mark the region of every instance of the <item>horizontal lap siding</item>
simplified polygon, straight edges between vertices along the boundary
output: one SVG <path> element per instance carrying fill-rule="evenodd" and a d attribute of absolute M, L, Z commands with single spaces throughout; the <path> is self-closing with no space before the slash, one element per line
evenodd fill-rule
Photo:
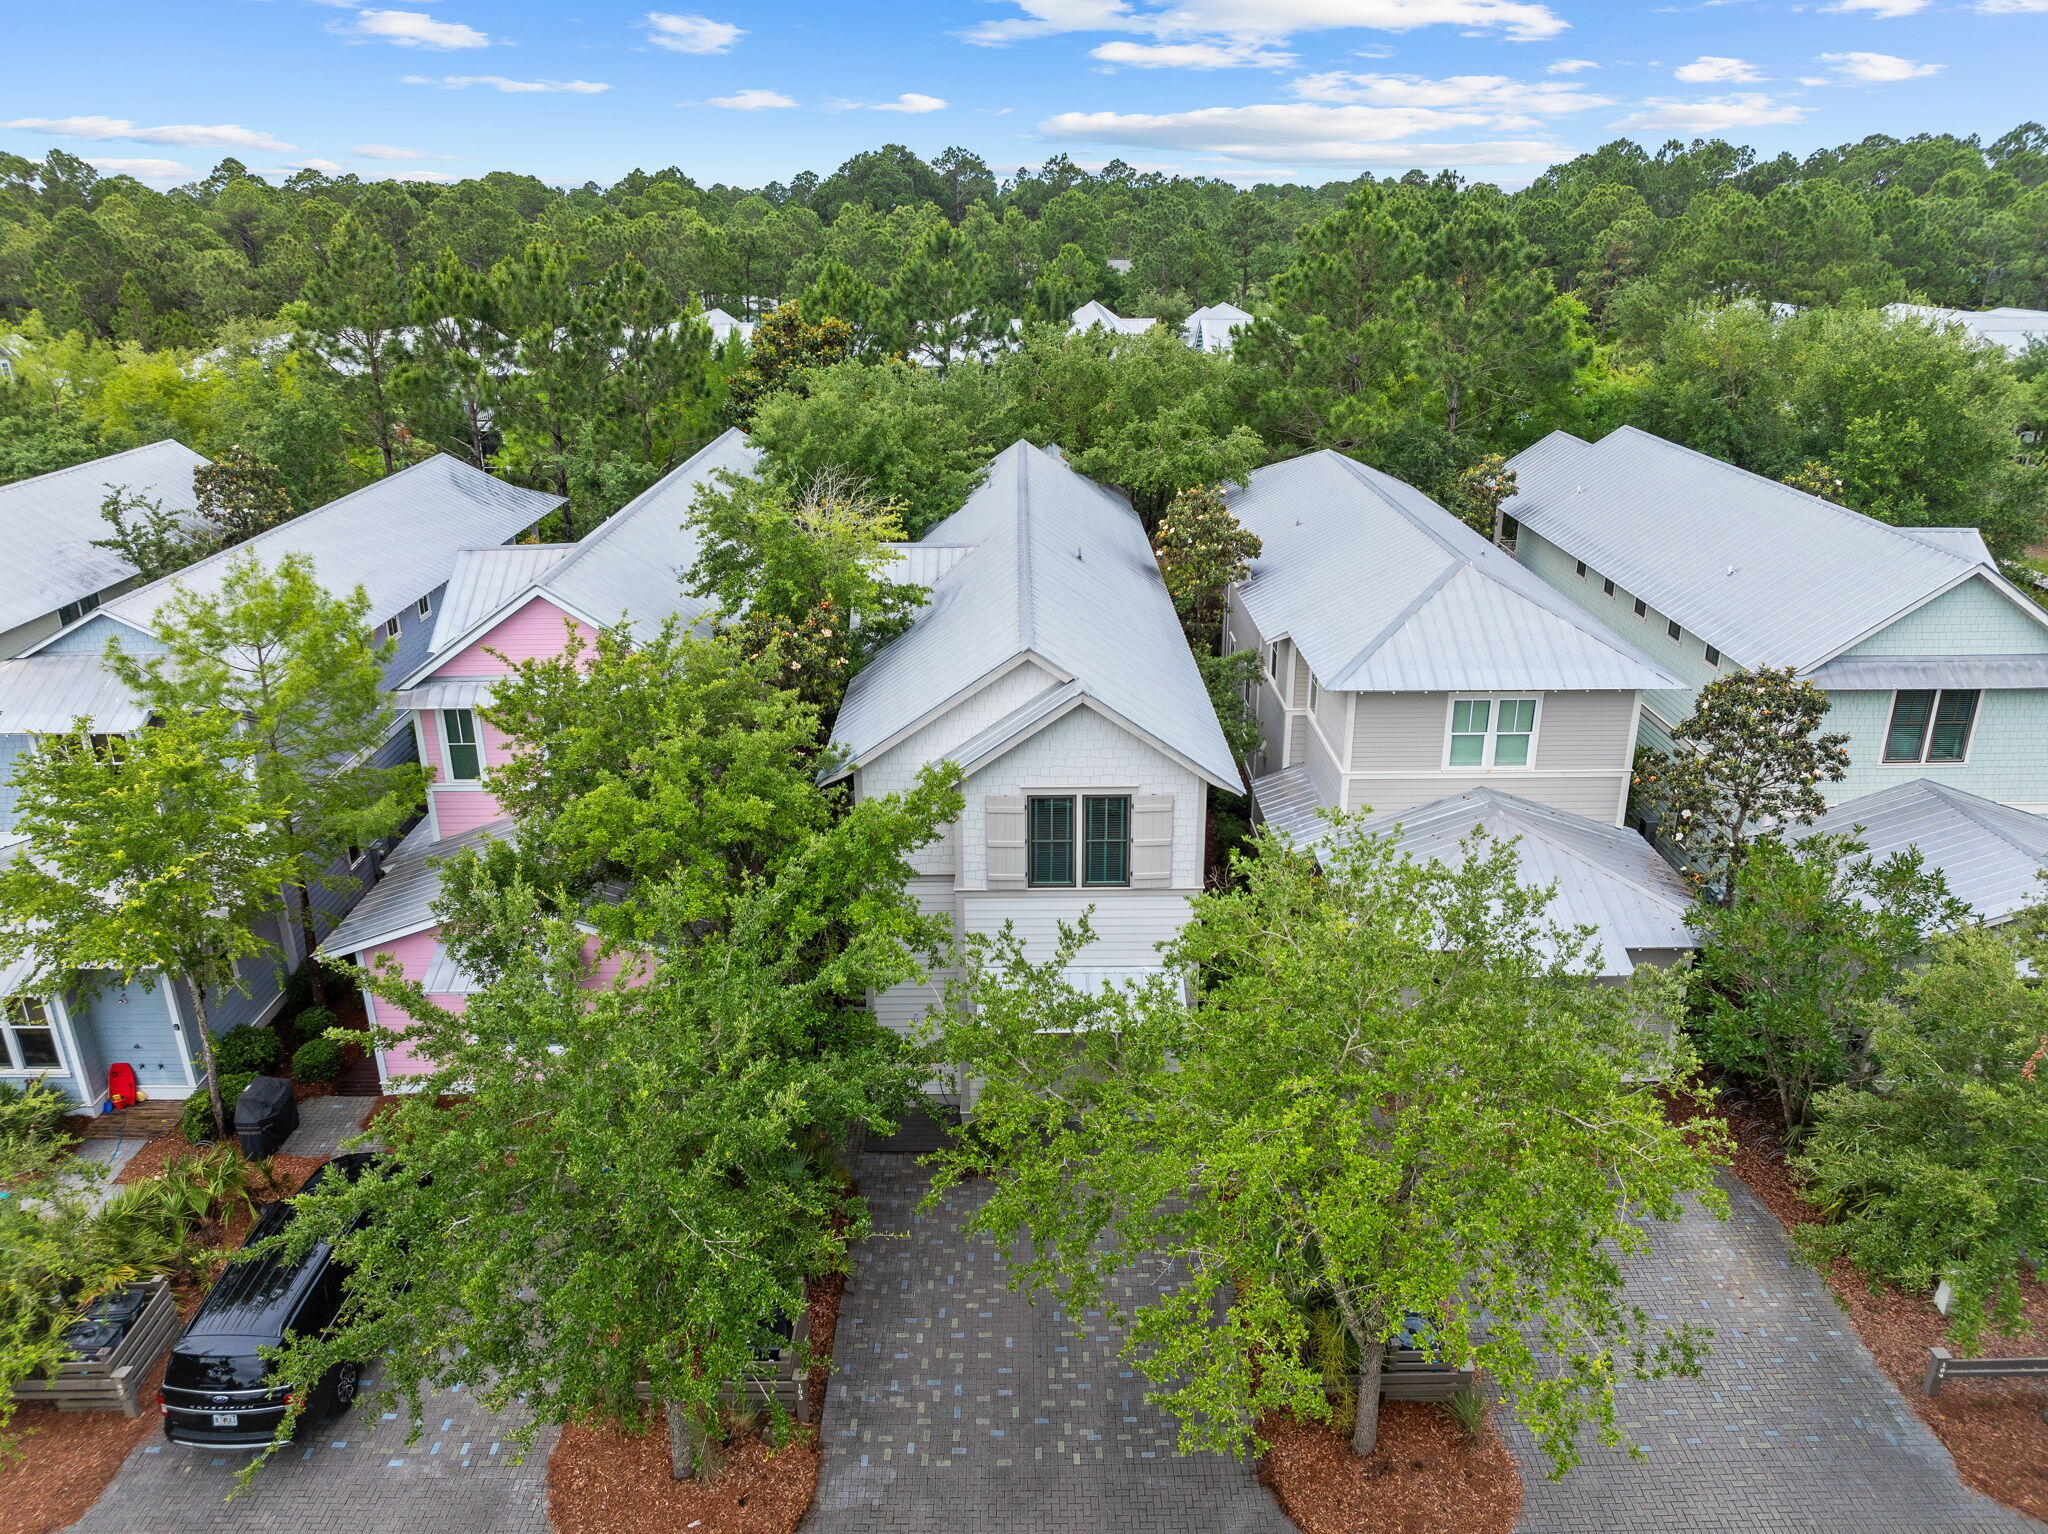
<path fill-rule="evenodd" d="M 1552 692 L 1541 695 L 1536 766 L 1547 771 L 1627 770 L 1632 756 L 1635 698 L 1632 692 L 1612 691 L 1608 692 Z"/>
<path fill-rule="evenodd" d="M 570 625 L 587 640 L 594 637 L 590 629 L 549 602 L 536 598 L 498 624 L 474 643 L 436 666 L 432 675 L 447 677 L 483 677 L 504 675 L 519 661 L 560 655 L 565 648 Z"/>
<path fill-rule="evenodd" d="M 374 970 L 385 968 L 385 960 L 395 961 L 404 978 L 417 981 L 424 978 L 438 941 L 438 927 L 394 940 L 358 955 L 361 963 Z M 404 1042 L 379 1049 L 378 1054 L 384 1081 L 391 1085 L 397 1077 L 423 1074 L 432 1069 L 432 1064 Z M 378 997 L 372 999 L 377 1024 L 400 1032 L 410 1026 L 412 1018 L 394 1003 Z M 447 1010 L 460 1013 L 466 1005 L 466 997 L 436 994 L 429 999 Z"/>
<path fill-rule="evenodd" d="M 1189 918 L 1189 898 L 1183 894 L 1109 889 L 1057 892 L 1042 890 L 962 893 L 961 923 L 964 934 L 994 934 L 1011 921 L 1033 961 L 1051 958 L 1061 922 L 1074 923 L 1087 911 L 1096 941 L 1076 956 L 1075 964 L 1086 967 L 1123 967 L 1159 964 L 1158 946 L 1174 937 Z"/>
<path fill-rule="evenodd" d="M 911 1033 L 921 1025 L 930 1011 L 943 1003 L 945 982 L 954 971 L 942 970 L 933 973 L 927 983 L 898 985 L 871 997 L 871 1009 L 875 1019 L 898 1033 Z M 908 887 L 922 914 L 941 918 L 956 935 L 955 892 L 951 879 L 918 878 L 911 881 Z"/>
<path fill-rule="evenodd" d="M 172 997 L 165 983 L 148 990 L 139 982 L 123 985 L 110 976 L 100 977 L 109 983 L 89 1000 L 81 993 L 68 1003 L 81 1054 L 89 1057 L 87 1095 L 95 1095 L 105 1085 L 105 1067 L 117 1062 L 133 1066 L 140 1089 L 154 1098 L 181 1098 L 189 1093 L 184 1047 L 172 1019 Z"/>
<path fill-rule="evenodd" d="M 1448 773 L 1434 776 L 1374 778 L 1354 778 L 1349 781 L 1347 809 L 1357 811 L 1369 808 L 1376 813 L 1398 812 L 1476 787 L 1485 787 L 1614 825 L 1623 775 L 1560 776 L 1535 773 L 1521 775 L 1501 774 L 1474 776 Z"/>

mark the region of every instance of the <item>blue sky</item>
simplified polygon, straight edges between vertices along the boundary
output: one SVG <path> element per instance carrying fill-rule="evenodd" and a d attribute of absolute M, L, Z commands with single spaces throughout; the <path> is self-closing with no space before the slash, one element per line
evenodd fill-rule
<path fill-rule="evenodd" d="M 281 174 L 295 166 L 447 180 L 503 168 L 569 184 L 675 163 L 701 180 L 755 184 L 834 166 L 855 150 L 894 140 L 928 154 L 961 143 L 1004 172 L 1063 150 L 1087 165 L 1119 156 L 1140 166 L 1253 181 L 1449 166 L 1512 186 L 1554 161 L 1624 133 L 1650 143 L 1719 133 L 1767 153 L 1849 141 L 1872 132 L 1950 131 L 1994 136 L 2044 109 L 2048 0 L 1709 0 L 1663 5 L 1580 0 L 750 0 L 641 0 L 77 0 L 15 8 L 0 68 L 0 147 L 36 157 L 52 145 L 165 186 L 204 172 L 224 154 Z"/>

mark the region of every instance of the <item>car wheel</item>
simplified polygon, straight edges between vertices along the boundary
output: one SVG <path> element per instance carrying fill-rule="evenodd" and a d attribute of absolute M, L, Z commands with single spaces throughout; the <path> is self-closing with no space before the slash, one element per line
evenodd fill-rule
<path fill-rule="evenodd" d="M 338 1416 L 348 1410 L 357 1396 L 360 1385 L 360 1367 L 352 1362 L 346 1362 L 337 1366 L 333 1385 L 333 1415 Z"/>

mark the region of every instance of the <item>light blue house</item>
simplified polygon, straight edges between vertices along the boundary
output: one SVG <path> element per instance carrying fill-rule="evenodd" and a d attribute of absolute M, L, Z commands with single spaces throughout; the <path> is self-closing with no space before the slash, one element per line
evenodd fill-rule
<path fill-rule="evenodd" d="M 1511 461 L 1518 491 L 1506 506 L 1500 539 L 1525 567 L 1684 684 L 1644 692 L 1639 738 L 1664 747 L 1705 683 L 1737 669 L 1789 666 L 1829 693 L 1826 728 L 1848 735 L 1849 775 L 1822 788 L 1835 803 L 1922 779 L 2030 812 L 2048 811 L 2048 615 L 2001 574 L 1975 530 L 1897 528 L 1632 428 L 1620 428 L 1595 444 L 1555 432 Z"/>
<path fill-rule="evenodd" d="M 441 596 L 463 550 L 501 546 L 531 529 L 561 498 L 509 485 L 447 456 L 437 456 L 307 513 L 160 581 L 113 595 L 34 641 L 22 654 L 0 661 L 0 859 L 14 854 L 15 792 L 5 785 L 15 759 L 41 735 L 69 729 L 77 716 L 89 717 L 98 733 L 121 734 L 147 726 L 142 710 L 104 670 L 100 660 L 113 637 L 135 654 L 158 648 L 150 623 L 174 590 L 216 591 L 233 560 L 251 555 L 273 564 L 290 553 L 307 556 L 327 589 L 344 593 L 360 585 L 369 597 L 374 638 L 399 644 L 386 676 L 395 683 L 427 653 Z M 0 968 L 0 1079 L 46 1078 L 84 1103 L 102 1098 L 109 1064 L 132 1064 L 142 1089 L 154 1098 L 183 1098 L 197 1086 L 192 999 L 168 983 L 119 985 L 106 975 L 39 977 L 25 961 Z M 268 1019 L 282 1001 L 280 978 L 269 961 L 251 960 L 242 975 L 248 993 L 209 997 L 209 1021 L 216 1031 Z M 364 849 L 347 870 L 359 883 L 315 896 L 331 919 L 343 913 L 375 872 L 377 849 Z M 10 591 L 21 602 L 40 603 L 46 577 L 12 562 L 0 567 L 0 611 Z M 378 756 L 382 765 L 419 759 L 409 720 L 395 729 Z M 305 957 L 295 923 L 265 933 L 293 966 Z"/>

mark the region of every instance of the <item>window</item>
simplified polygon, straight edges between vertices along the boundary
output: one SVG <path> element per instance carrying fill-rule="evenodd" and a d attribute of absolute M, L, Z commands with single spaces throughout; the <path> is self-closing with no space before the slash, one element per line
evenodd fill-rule
<path fill-rule="evenodd" d="M 353 845 L 346 847 L 346 863 L 348 868 L 352 870 L 360 866 L 366 855 L 363 848 Z"/>
<path fill-rule="evenodd" d="M 1582 560 L 1576 562 L 1575 574 L 1580 578 L 1585 578 L 1588 573 L 1588 568 L 1585 562 Z"/>
<path fill-rule="evenodd" d="M 1500 517 L 1499 545 L 1508 552 L 1515 552 L 1517 546 L 1519 531 L 1519 523 L 1514 517 L 1504 515 Z"/>
<path fill-rule="evenodd" d="M 1083 883 L 1090 886 L 1115 886 L 1129 884 L 1130 846 L 1130 799 L 1124 796 L 1091 796 L 1084 799 L 1085 837 L 1083 867 Z"/>
<path fill-rule="evenodd" d="M 446 777 L 452 781 L 476 782 L 480 776 L 480 749 L 477 740 L 475 714 L 469 709 L 445 709 L 441 711 L 446 749 Z"/>
<path fill-rule="evenodd" d="M 1707 665 L 1718 668 L 1721 657 L 1717 648 L 1711 645 L 1705 645 L 1704 655 Z"/>
<path fill-rule="evenodd" d="M 1454 767 L 1528 767 L 1538 706 L 1534 698 L 1453 699 L 1447 765 Z"/>
<path fill-rule="evenodd" d="M 1077 882 L 1086 886 L 1124 886 L 1130 882 L 1130 798 L 1122 795 L 1082 796 L 1079 801 L 1080 816 L 1077 824 L 1075 796 L 1031 797 L 1026 803 L 1026 833 L 1027 883 L 1036 887 L 1073 887 Z"/>
<path fill-rule="evenodd" d="M 395 614 L 384 624 L 384 632 L 387 639 L 396 639 L 400 632 L 400 618 Z"/>
<path fill-rule="evenodd" d="M 1667 620 L 1667 637 L 1675 642 L 1680 639 L 1682 630 L 1680 624 L 1675 620 Z"/>
<path fill-rule="evenodd" d="M 1951 763 L 1965 761 L 1979 698 L 1977 689 L 1897 690 L 1885 742 L 1883 760 L 1888 763 Z"/>
<path fill-rule="evenodd" d="M 1636 598 L 1633 603 L 1633 611 L 1639 618 L 1647 616 L 1647 605 L 1645 600 L 1641 598 Z"/>
<path fill-rule="evenodd" d="M 1277 683 L 1280 675 L 1279 655 L 1280 649 L 1278 640 L 1270 643 L 1266 648 L 1266 668 L 1268 676 Z"/>
<path fill-rule="evenodd" d="M 1308 696 L 1308 708 L 1312 713 L 1319 708 L 1320 698 L 1320 688 L 1318 682 L 1312 674 L 1309 681 Z"/>
<path fill-rule="evenodd" d="M 1612 597 L 1615 593 L 1615 584 L 1611 578 L 1603 578 L 1602 586 L 1603 588 L 1603 594 Z"/>
<path fill-rule="evenodd" d="M 101 606 L 100 594 L 94 593 L 81 598 L 78 602 L 63 605 L 59 610 L 60 625 L 68 625 Z"/>
<path fill-rule="evenodd" d="M 0 1069 L 20 1072 L 62 1069 L 62 1060 L 56 1044 L 55 1030 L 42 1001 L 34 997 L 18 996 L 6 1000 L 0 1011 L 0 1035 L 4 1035 L 5 1057 L 0 1063 Z"/>
<path fill-rule="evenodd" d="M 418 599 L 416 606 L 418 615 L 422 618 L 428 617 L 432 611 L 431 595 L 425 595 Z"/>

